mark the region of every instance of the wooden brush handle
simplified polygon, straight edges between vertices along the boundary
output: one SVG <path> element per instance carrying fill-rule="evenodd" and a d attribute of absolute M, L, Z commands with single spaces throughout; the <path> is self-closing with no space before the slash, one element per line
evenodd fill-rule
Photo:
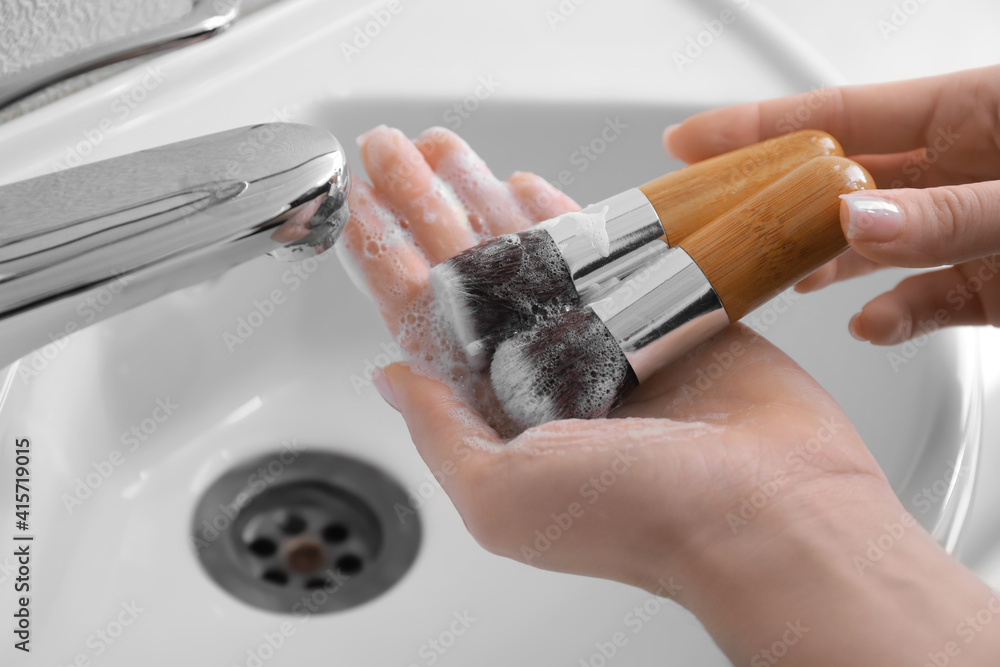
<path fill-rule="evenodd" d="M 802 130 L 701 161 L 662 176 L 639 187 L 656 211 L 663 225 L 666 241 L 674 246 L 706 224 L 814 157 L 828 155 L 844 156 L 842 148 L 832 136 L 817 130 Z"/>
<path fill-rule="evenodd" d="M 736 321 L 841 253 L 847 246 L 840 223 L 840 195 L 876 186 L 866 169 L 846 158 L 827 156 L 813 159 L 721 216 L 679 244 L 701 268 L 719 296 L 731 321 Z"/>

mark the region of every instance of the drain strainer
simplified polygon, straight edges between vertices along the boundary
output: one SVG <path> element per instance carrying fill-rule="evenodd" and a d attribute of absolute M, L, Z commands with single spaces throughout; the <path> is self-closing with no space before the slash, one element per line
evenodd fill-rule
<path fill-rule="evenodd" d="M 196 507 L 192 529 L 195 548 L 203 567 L 220 586 L 244 602 L 270 611 L 294 613 L 324 613 L 350 608 L 375 598 L 401 579 L 413 562 L 420 544 L 421 529 L 418 516 L 409 511 L 399 518 L 397 507 L 411 508 L 405 491 L 383 472 L 359 460 L 323 451 L 305 451 L 292 457 L 287 449 L 246 462 L 227 472 L 210 486 Z"/>

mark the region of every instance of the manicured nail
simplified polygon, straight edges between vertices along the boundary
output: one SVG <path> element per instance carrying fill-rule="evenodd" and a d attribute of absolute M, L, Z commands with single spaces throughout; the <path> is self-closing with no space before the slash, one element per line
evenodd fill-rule
<path fill-rule="evenodd" d="M 382 368 L 376 368 L 372 377 L 372 381 L 379 394 L 390 406 L 399 411 L 396 398 L 395 393 Z"/>
<path fill-rule="evenodd" d="M 850 319 L 848 328 L 850 333 L 855 339 L 863 342 L 868 340 L 861 331 L 860 322 L 861 313 L 857 313 Z"/>
<path fill-rule="evenodd" d="M 903 225 L 903 213 L 901 208 L 893 201 L 873 196 L 852 193 L 840 196 L 847 205 L 849 214 L 847 238 L 852 241 L 881 242 L 891 241 L 899 236 Z"/>
<path fill-rule="evenodd" d="M 671 152 L 668 143 L 670 135 L 680 126 L 680 122 L 676 124 L 673 124 L 666 127 L 663 133 L 662 137 L 662 141 L 664 148 L 666 152 L 669 157 L 675 157 Z"/>

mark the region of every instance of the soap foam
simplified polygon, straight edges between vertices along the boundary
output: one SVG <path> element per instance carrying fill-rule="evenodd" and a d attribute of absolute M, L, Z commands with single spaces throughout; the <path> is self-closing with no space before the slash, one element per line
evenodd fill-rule
<path fill-rule="evenodd" d="M 533 329 L 516 334 L 502 343 L 496 350 L 491 371 L 492 384 L 500 401 L 513 420 L 522 426 L 530 427 L 556 419 L 577 418 L 597 418 L 606 416 L 638 382 L 616 340 L 600 319 L 588 309 L 569 311 L 551 319 Z"/>
<path fill-rule="evenodd" d="M 338 243 L 334 245 L 334 251 L 344 270 L 353 285 L 364 295 L 371 300 L 375 300 L 360 268 L 348 249 L 346 243 Z"/>
<path fill-rule="evenodd" d="M 545 229 L 558 230 L 561 237 L 569 236 L 582 237 L 588 240 L 591 246 L 601 257 L 606 258 L 611 254 L 610 239 L 607 227 L 607 215 L 611 207 L 606 205 L 599 209 L 595 206 L 589 206 L 579 211 L 567 213 L 553 219 L 542 222 L 538 226 Z M 562 243 L 559 247 L 563 249 L 568 244 Z"/>
<path fill-rule="evenodd" d="M 413 372 L 447 384 L 457 399 L 482 415 L 485 422 L 503 437 L 513 437 L 523 430 L 508 415 L 494 392 L 488 375 L 474 370 L 447 318 L 448 303 L 437 300 L 431 286 L 427 285 L 415 298 L 411 298 L 395 313 L 395 322 L 388 322 L 402 348 L 411 352 L 408 361 Z M 422 279 L 388 250 L 404 244 L 416 247 L 401 215 L 382 201 L 376 208 L 379 225 L 367 230 L 360 241 L 360 247 L 348 246 L 337 251 L 352 281 L 366 294 L 371 293 L 360 276 L 355 259 L 342 251 L 382 261 L 385 291 L 402 298 L 404 287 Z M 605 414 L 613 402 L 622 370 L 612 359 L 598 355 L 593 376 L 587 379 L 587 391 L 580 393 L 578 406 L 587 416 Z M 533 251 L 525 259 L 523 270 L 532 273 L 522 277 L 535 283 L 539 275 L 560 276 L 566 274 L 564 260 L 553 242 L 532 245 Z M 539 302 L 537 295 L 518 288 L 505 293 L 517 309 L 530 314 L 530 325 L 546 322 L 566 312 L 567 305 L 557 300 Z M 522 236 L 512 234 L 493 238 L 480 229 L 479 234 L 492 242 L 483 248 L 482 260 L 487 264 L 491 252 L 499 254 L 523 243 Z M 551 392 L 562 379 L 556 370 L 542 366 L 535 371 L 532 383 L 540 392 Z M 588 345 L 585 333 L 572 331 L 559 334 L 562 339 L 557 341 L 562 347 Z M 550 238 L 547 232 L 535 230 L 526 233 Z M 535 418 L 521 423 L 540 423 Z"/>
<path fill-rule="evenodd" d="M 385 309 L 382 315 L 396 319 L 388 323 L 401 347 L 408 352 L 411 371 L 447 384 L 457 399 L 482 415 L 486 423 L 504 437 L 512 437 L 521 431 L 505 413 L 493 390 L 488 375 L 474 370 L 462 347 L 471 341 L 458 342 L 447 317 L 449 305 L 437 302 L 429 284 L 414 298 L 411 289 L 424 278 L 416 272 L 424 267 L 408 266 L 389 250 L 402 243 L 420 249 L 404 217 L 380 198 L 375 209 L 379 224 L 365 233 L 358 246 L 345 248 L 354 255 L 381 261 L 379 281 L 383 291 L 398 297 L 409 295 L 404 305 L 390 316 Z M 439 198 L 470 233 L 476 243 L 490 241 L 476 261 L 484 263 L 476 271 L 504 291 L 503 295 L 525 318 L 525 327 L 550 320 L 576 304 L 538 292 L 555 288 L 555 281 L 569 282 L 564 258 L 548 233 L 538 228 L 526 233 L 548 238 L 533 245 L 530 252 L 522 253 L 516 281 L 499 280 L 485 267 L 491 249 L 500 254 L 522 244 L 522 236 L 508 235 L 493 238 L 485 221 L 467 212 L 471 207 L 457 192 L 485 191 L 491 174 L 469 154 L 446 165 L 439 165 L 440 173 L 433 176 L 431 191 L 421 196 Z M 586 379 L 588 389 L 580 398 L 580 407 L 589 415 L 604 413 L 615 400 L 614 388 L 620 384 L 622 368 L 607 357 L 596 360 L 593 376 Z M 593 207 L 546 222 L 541 225 L 571 224 L 577 233 L 589 239 L 596 252 L 606 257 L 610 252 L 605 206 L 600 210 Z M 367 295 L 371 292 L 360 278 L 356 262 L 338 249 L 338 253 L 352 281 Z M 486 200 L 478 203 L 485 216 L 510 215 L 503 202 Z M 548 376 L 535 382 L 543 390 L 548 391 L 561 381 L 559 373 L 547 368 Z M 563 346 L 588 344 L 577 335 L 561 342 Z M 431 215 L 424 220 L 431 225 L 442 222 Z M 484 425 L 477 417 L 475 427 Z"/>

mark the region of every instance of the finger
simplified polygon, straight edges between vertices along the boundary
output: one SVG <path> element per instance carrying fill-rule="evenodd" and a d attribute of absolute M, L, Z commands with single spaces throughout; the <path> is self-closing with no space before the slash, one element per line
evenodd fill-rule
<path fill-rule="evenodd" d="M 926 147 L 911 151 L 884 155 L 859 155 L 851 158 L 866 168 L 872 176 L 876 184 L 883 189 L 914 188 L 936 187 L 971 182 L 980 179 L 970 175 L 959 174 L 950 169 L 943 168 L 940 163 L 928 161 Z"/>
<path fill-rule="evenodd" d="M 1000 269 L 997 257 L 987 261 L 980 261 L 912 276 L 903 280 L 892 290 L 877 297 L 864 306 L 861 312 L 853 317 L 849 325 L 852 335 L 861 340 L 867 340 L 878 345 L 894 345 L 945 326 L 967 325 L 1000 324 L 1000 280 L 993 280 Z"/>
<path fill-rule="evenodd" d="M 524 215 L 517 201 L 506 186 L 496 178 L 481 158 L 456 134 L 443 128 L 430 128 L 422 133 L 414 142 L 428 164 L 440 178 L 450 186 L 466 209 L 472 229 L 482 235 L 493 236 L 519 231 L 529 226 L 530 222 Z"/>
<path fill-rule="evenodd" d="M 881 190 L 842 196 L 841 219 L 845 235 L 856 252 L 878 263 L 895 266 L 924 267 L 958 263 L 1000 252 L 1000 180 L 963 185 L 921 189 Z"/>
<path fill-rule="evenodd" d="M 995 76 L 996 67 L 950 75 L 890 83 L 821 89 L 785 98 L 742 104 L 697 114 L 665 133 L 664 146 L 670 154 L 687 162 L 693 162 L 799 129 L 816 129 L 828 132 L 839 140 L 847 154 L 894 153 L 912 150 L 924 146 L 935 107 L 941 99 L 966 95 L 984 77 Z"/>
<path fill-rule="evenodd" d="M 527 218 L 535 223 L 551 219 L 565 213 L 579 210 L 580 206 L 564 193 L 541 177 L 529 172 L 515 172 L 508 180 L 508 186 L 516 199 L 519 203 L 522 211 Z"/>
<path fill-rule="evenodd" d="M 343 231 L 341 241 L 362 273 L 392 335 L 399 338 L 404 329 L 412 329 L 407 324 L 408 316 L 415 316 L 415 310 L 425 300 L 429 285 L 428 280 L 429 266 L 425 258 L 412 244 L 406 232 L 399 228 L 395 215 L 381 203 L 371 186 L 362 181 L 355 181 L 349 195 L 350 220 Z M 410 353 L 417 341 L 408 336 L 401 341 Z"/>
<path fill-rule="evenodd" d="M 383 372 L 389 387 L 391 401 L 402 414 L 419 454 L 460 509 L 473 502 L 476 489 L 481 487 L 491 470 L 502 465 L 505 443 L 481 416 L 456 397 L 450 387 L 432 378 L 414 373 L 406 363 L 395 363 L 384 368 Z"/>
<path fill-rule="evenodd" d="M 867 258 L 861 256 L 851 250 L 849 250 L 829 262 L 796 284 L 795 288 L 798 293 L 806 293 L 819 290 L 833 283 L 868 274 L 885 267 Z"/>
<path fill-rule="evenodd" d="M 380 126 L 359 137 L 362 160 L 373 185 L 381 198 L 400 214 L 418 246 L 432 265 L 440 262 L 474 245 L 476 240 L 464 210 L 430 168 L 417 148 L 398 130 Z"/>

